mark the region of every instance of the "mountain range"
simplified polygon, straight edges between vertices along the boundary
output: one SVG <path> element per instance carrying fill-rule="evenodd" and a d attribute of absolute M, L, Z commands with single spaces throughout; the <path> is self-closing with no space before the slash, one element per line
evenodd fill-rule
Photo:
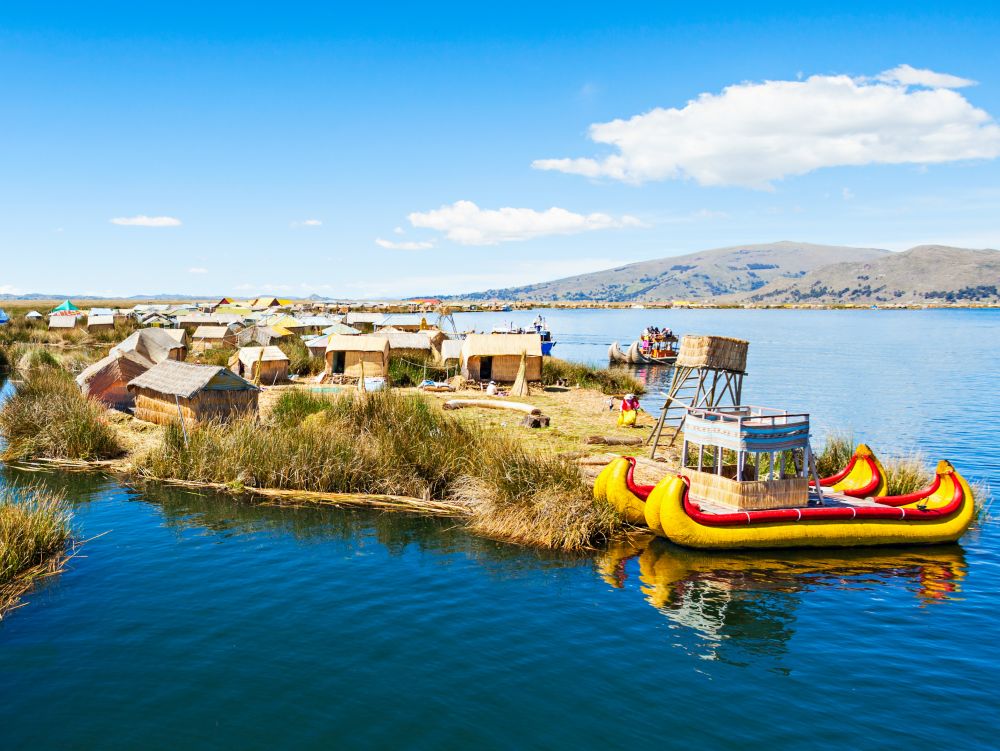
<path fill-rule="evenodd" d="M 1000 301 L 1000 251 L 963 249 L 937 245 L 922 245 L 899 253 L 881 249 L 782 241 L 774 243 L 734 246 L 630 264 L 615 268 L 522 287 L 490 290 L 460 298 L 535 301 L 627 302 L 700 301 L 773 304 L 812 302 L 821 304 L 898 302 L 921 303 Z"/>

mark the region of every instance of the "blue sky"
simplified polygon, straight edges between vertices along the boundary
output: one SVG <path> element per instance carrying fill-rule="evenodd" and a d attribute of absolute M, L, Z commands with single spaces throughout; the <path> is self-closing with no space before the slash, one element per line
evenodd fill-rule
<path fill-rule="evenodd" d="M 662 3 L 626 10 L 619 4 L 411 4 L 345 11 L 309 4 L 71 3 L 36 3 L 0 8 L 0 292 L 280 294 L 373 297 L 459 292 L 538 281 L 640 260 L 733 244 L 788 239 L 902 249 L 925 242 L 1000 248 L 1000 11 L 986 3 L 878 3 L 785 3 Z"/>

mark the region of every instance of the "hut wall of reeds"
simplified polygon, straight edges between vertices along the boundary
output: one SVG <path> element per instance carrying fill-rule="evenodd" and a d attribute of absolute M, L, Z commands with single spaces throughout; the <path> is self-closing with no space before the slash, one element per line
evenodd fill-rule
<path fill-rule="evenodd" d="M 235 348 L 237 344 L 237 335 L 230 326 L 201 326 L 196 329 L 192 339 L 192 352 L 203 352 L 208 349 L 218 349 Z"/>
<path fill-rule="evenodd" d="M 265 347 L 243 347 L 234 354 L 230 361 L 230 369 L 238 375 L 254 383 L 269 385 L 288 380 L 289 359 L 279 347 L 275 346 Z"/>
<path fill-rule="evenodd" d="M 100 401 L 108 406 L 125 412 L 133 406 L 135 401 L 133 394 L 127 390 L 128 383 L 146 372 L 154 364 L 136 353 L 120 354 L 113 351 L 108 356 L 92 364 L 77 376 L 76 381 L 84 396 Z"/>
<path fill-rule="evenodd" d="M 493 380 L 502 383 L 513 383 L 517 377 L 521 362 L 521 355 L 525 354 L 525 377 L 527 382 L 539 382 L 542 377 L 542 356 L 540 335 L 534 334 L 469 334 L 463 342 L 461 354 L 461 366 L 463 378 L 474 381 Z"/>
<path fill-rule="evenodd" d="M 130 382 L 127 389 L 135 396 L 135 415 L 138 419 L 166 426 L 183 418 L 184 425 L 192 425 L 215 419 L 226 421 L 242 414 L 257 412 L 259 388 L 224 367 L 197 365 L 166 359 Z"/>
<path fill-rule="evenodd" d="M 326 374 L 331 375 L 338 375 L 350 378 L 369 377 L 388 377 L 388 365 L 390 349 L 388 339 L 380 336 L 358 335 L 351 336 L 339 335 L 331 335 L 328 340 L 326 354 Z"/>

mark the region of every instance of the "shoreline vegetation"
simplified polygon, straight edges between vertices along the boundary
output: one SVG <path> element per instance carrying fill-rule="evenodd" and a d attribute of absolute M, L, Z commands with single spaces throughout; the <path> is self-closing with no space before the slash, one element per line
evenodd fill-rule
<path fill-rule="evenodd" d="M 7 485 L 0 488 L 0 619 L 11 609 L 17 606 L 22 596 L 41 579 L 61 573 L 69 556 L 68 551 L 71 534 L 71 512 L 65 497 L 56 491 L 32 485 L 22 487 Z"/>

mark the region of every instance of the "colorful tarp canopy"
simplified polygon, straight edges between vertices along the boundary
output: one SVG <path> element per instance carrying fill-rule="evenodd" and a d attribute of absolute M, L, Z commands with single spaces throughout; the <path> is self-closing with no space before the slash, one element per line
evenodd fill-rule
<path fill-rule="evenodd" d="M 73 304 L 70 300 L 67 299 L 62 303 L 53 309 L 51 312 L 55 313 L 62 312 L 75 311 L 79 311 L 79 308 Z"/>

